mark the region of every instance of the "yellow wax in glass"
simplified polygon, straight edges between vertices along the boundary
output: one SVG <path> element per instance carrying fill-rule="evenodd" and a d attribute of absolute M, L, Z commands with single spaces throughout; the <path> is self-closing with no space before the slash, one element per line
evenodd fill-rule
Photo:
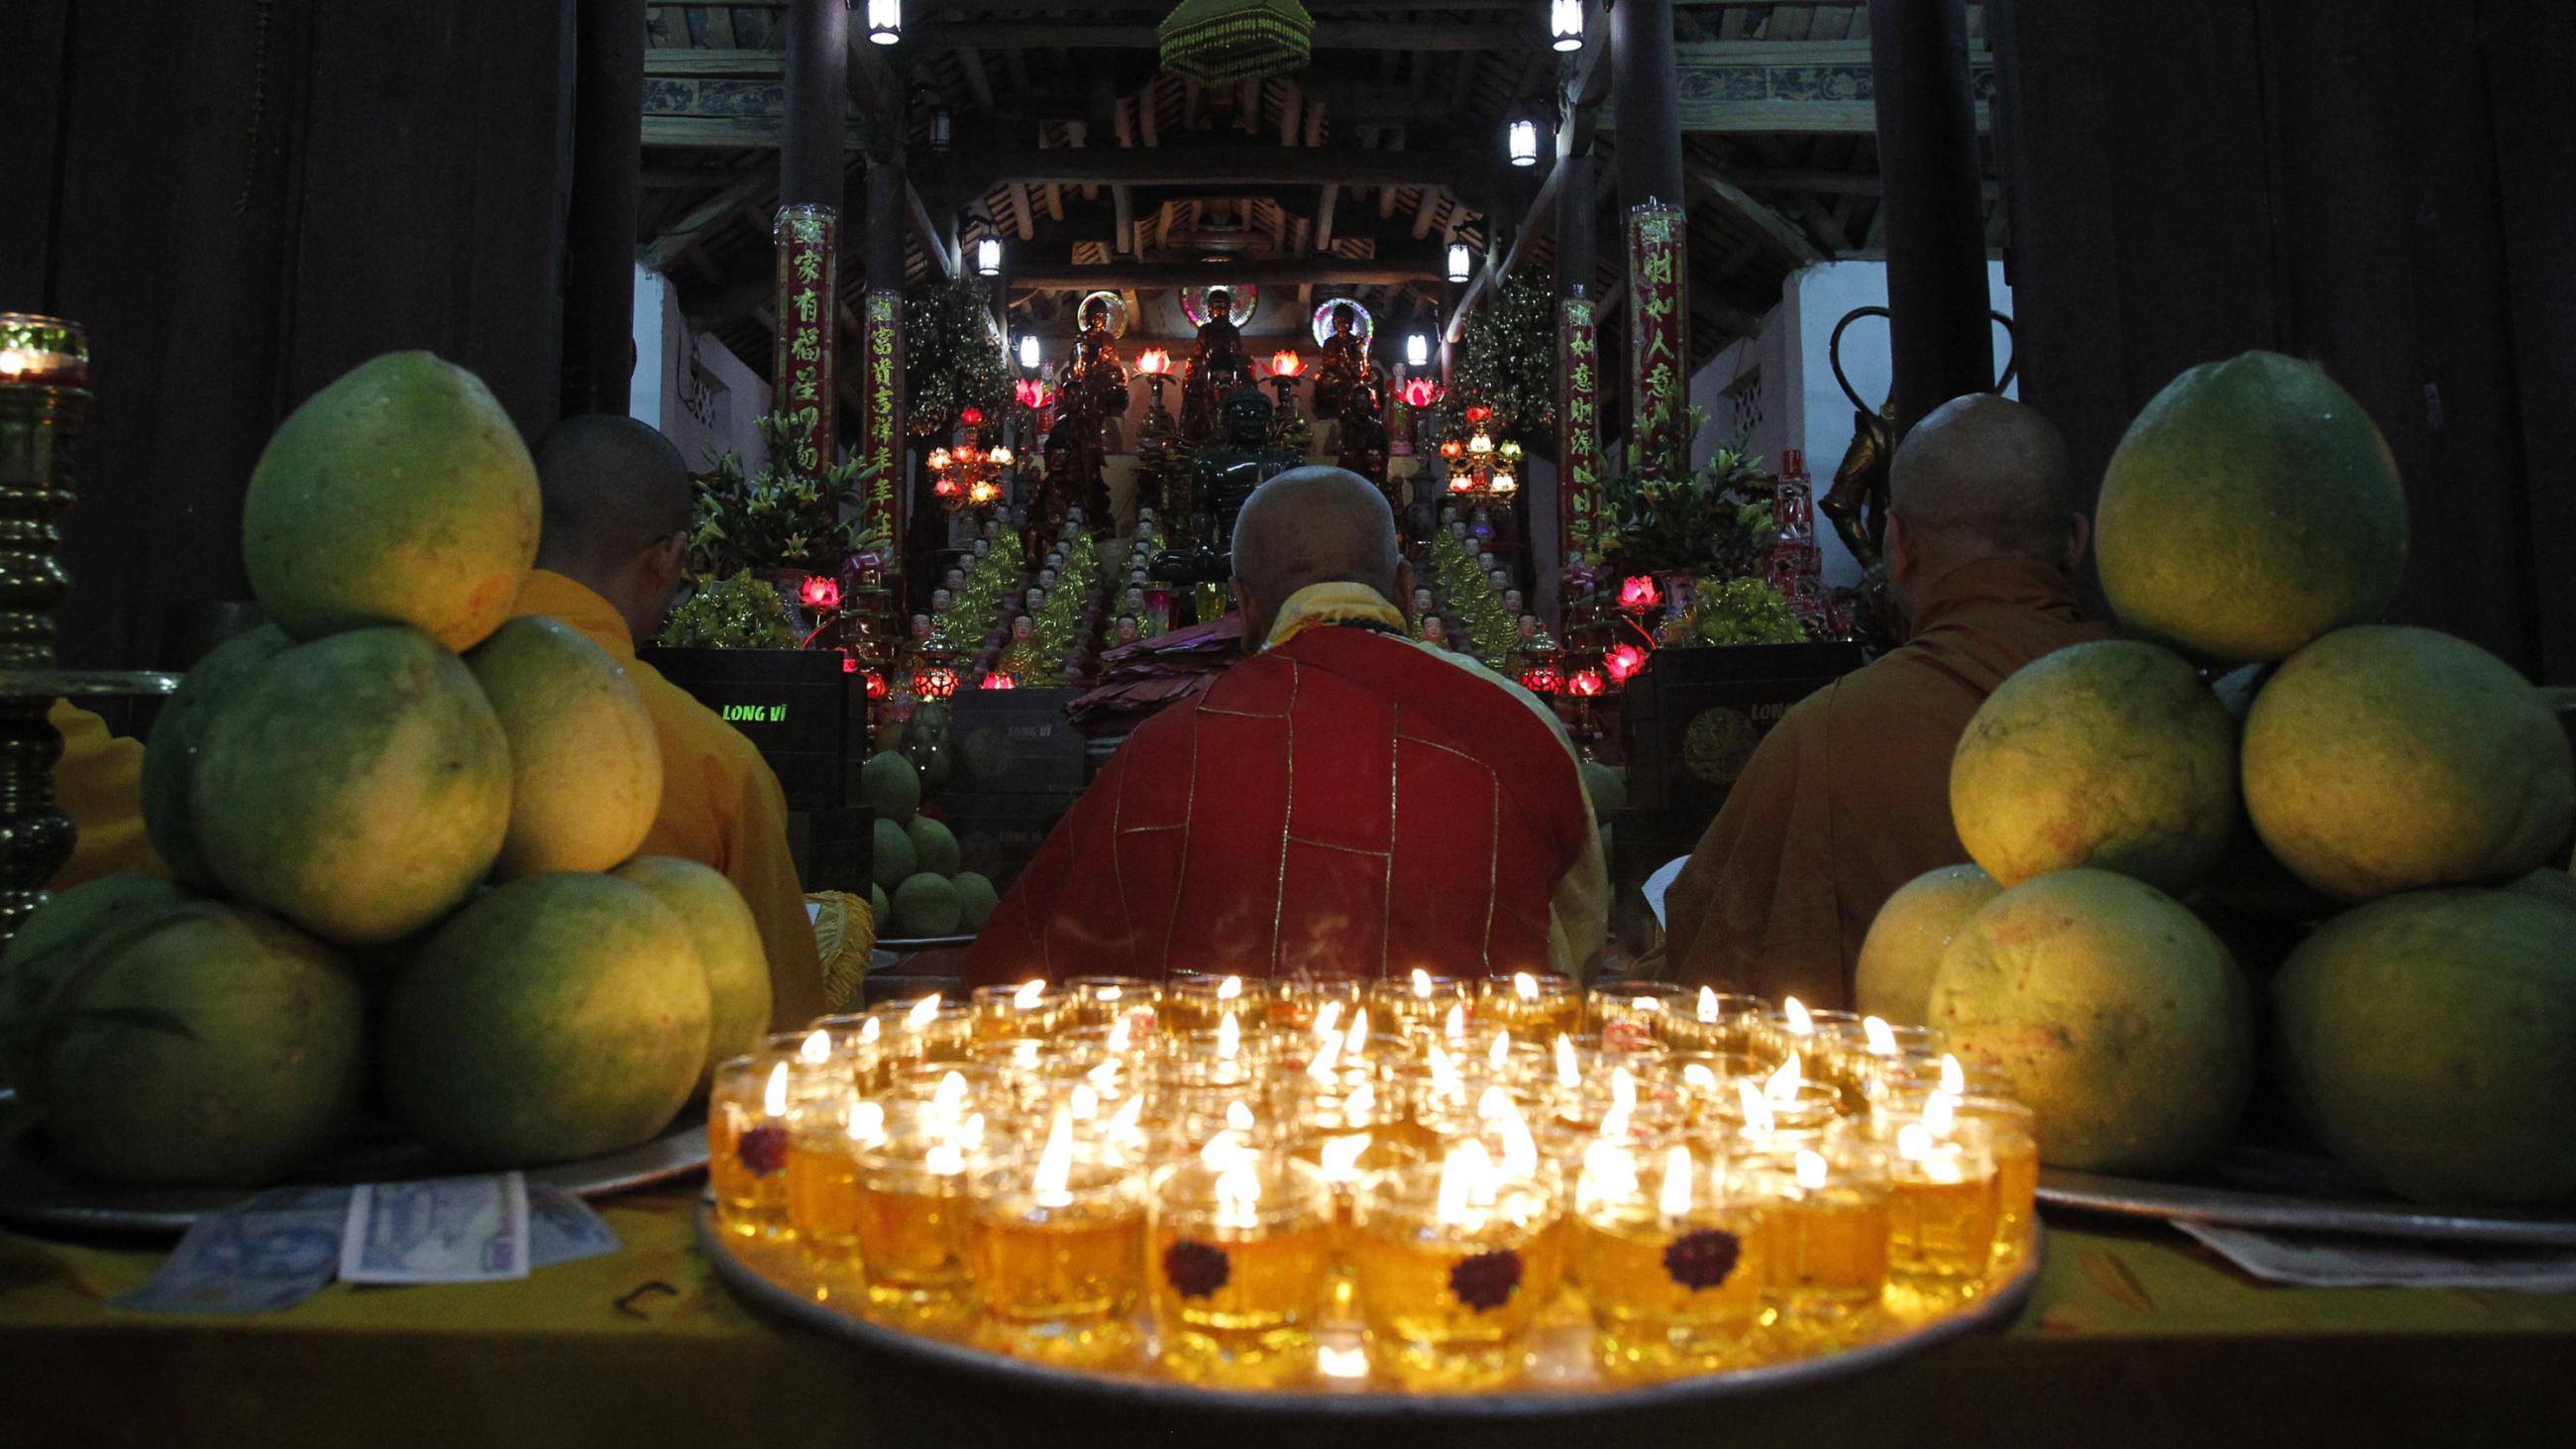
<path fill-rule="evenodd" d="M 1159 1221 L 1147 1246 L 1154 1318 L 1162 1338 L 1162 1363 L 1177 1376 L 1195 1381 L 1272 1386 L 1304 1379 L 1313 1369 L 1315 1326 L 1323 1316 L 1329 1292 L 1332 1251 L 1328 1226 L 1312 1207 L 1276 1227 L 1220 1227 L 1208 1222 Z"/>
<path fill-rule="evenodd" d="M 1572 1253 L 1594 1315 L 1597 1355 L 1605 1373 L 1623 1379 L 1652 1379 L 1699 1371 L 1743 1361 L 1762 1308 L 1767 1245 L 1762 1214 L 1750 1205 L 1706 1208 L 1680 1221 L 1662 1221 L 1646 1201 L 1610 1205 L 1578 1215 L 1572 1229 Z"/>
<path fill-rule="evenodd" d="M 1919 1291 L 1937 1291 L 1954 1287 L 1970 1287 L 1987 1272 L 1997 1224 L 1996 1184 L 1992 1171 L 1974 1172 L 1946 1182 L 1899 1168 L 1889 1196 L 1889 1261 L 1891 1274 Z"/>
<path fill-rule="evenodd" d="M 1525 1228 L 1501 1223 L 1481 1233 L 1455 1233 L 1422 1224 L 1362 1222 L 1351 1245 L 1354 1277 L 1373 1365 L 1410 1390 L 1460 1390 L 1495 1387 L 1515 1382 L 1523 1373 L 1523 1340 L 1538 1307 L 1536 1294 L 1526 1290 L 1529 1252 L 1539 1241 L 1544 1223 Z"/>
<path fill-rule="evenodd" d="M 988 1312 L 1001 1319 L 1040 1323 L 1125 1316 L 1135 1308 L 1142 1212 L 1130 1202 L 1080 1202 L 1061 1209 L 1036 1209 L 1022 1199 L 1006 1197 L 977 1205 L 973 1225 L 973 1269 L 978 1291 Z"/>
<path fill-rule="evenodd" d="M 789 1142 L 786 1175 L 786 1216 L 809 1262 L 826 1273 L 854 1271 L 861 1261 L 859 1235 L 860 1200 L 855 1154 L 837 1127 L 797 1132 Z"/>
<path fill-rule="evenodd" d="M 859 1177 L 858 1237 L 872 1304 L 890 1308 L 954 1298 L 966 1289 L 969 1275 L 969 1215 L 962 1177 L 911 1170 L 879 1171 L 864 1162 Z"/>
<path fill-rule="evenodd" d="M 2036 1141 L 2028 1132 L 1993 1125 L 1993 1150 L 1996 1172 L 1997 1221 L 1994 1233 L 1993 1266 L 2002 1276 L 2017 1271 L 2028 1255 L 2036 1223 L 2035 1196 L 2040 1164 Z"/>
<path fill-rule="evenodd" d="M 1883 1188 L 1809 1188 L 1802 1197 L 1774 1202 L 1769 1208 L 1770 1286 L 1785 1316 L 1839 1316 L 1874 1310 L 1882 1298 L 1888 1275 L 1889 1204 Z"/>
<path fill-rule="evenodd" d="M 784 1122 L 732 1101 L 712 1102 L 708 1118 L 710 1183 L 715 1196 L 718 1222 L 726 1232 L 746 1238 L 782 1237 L 790 1233 L 786 1202 L 787 1130 Z"/>

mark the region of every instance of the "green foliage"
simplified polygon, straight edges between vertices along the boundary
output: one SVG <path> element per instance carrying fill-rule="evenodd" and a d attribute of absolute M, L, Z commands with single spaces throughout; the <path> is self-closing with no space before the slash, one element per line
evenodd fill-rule
<path fill-rule="evenodd" d="M 1773 538 L 1771 494 L 1777 480 L 1761 471 L 1761 459 L 1723 447 L 1695 474 L 1675 480 L 1629 472 L 1605 481 L 1602 495 L 1614 528 L 1604 547 L 1607 568 L 1626 573 L 1690 572 L 1704 579 L 1730 579 L 1756 572 Z"/>
<path fill-rule="evenodd" d="M 788 621 L 786 607 L 773 586 L 744 569 L 727 578 L 701 577 L 692 595 L 675 609 L 657 642 L 665 648 L 797 648 L 800 641 Z"/>
<path fill-rule="evenodd" d="M 891 541 L 867 535 L 862 484 L 871 484 L 879 494 L 891 485 L 878 470 L 853 461 L 828 465 L 815 473 L 797 473 L 781 461 L 791 452 L 785 440 L 801 420 L 775 413 L 758 422 L 771 457 L 756 474 L 745 476 L 738 454 L 715 456 L 713 472 L 698 481 L 690 535 L 690 571 L 705 576 L 785 567 L 838 576 L 849 556 L 868 547 L 886 548 Z"/>
<path fill-rule="evenodd" d="M 1493 408 L 1498 418 L 1490 426 L 1497 437 L 1507 433 L 1529 446 L 1550 441 L 1556 424 L 1555 303 L 1548 288 L 1519 277 L 1507 279 L 1495 304 L 1472 314 L 1462 331 L 1462 349 L 1453 369 L 1450 387 L 1440 406 L 1440 422 L 1446 434 L 1463 437 L 1469 432 L 1464 409 L 1475 404 Z"/>
<path fill-rule="evenodd" d="M 981 277 L 966 276 L 913 291 L 905 300 L 905 345 L 906 417 L 909 430 L 915 437 L 943 437 L 957 426 L 963 408 L 980 407 L 988 418 L 998 422 L 1011 399 L 1012 372 L 994 322 L 988 286 Z"/>
<path fill-rule="evenodd" d="M 1786 596 L 1765 581 L 1739 576 L 1713 588 L 1702 588 L 1690 623 L 1699 642 L 1710 645 L 1791 644 L 1808 642 L 1808 632 L 1790 609 Z"/>

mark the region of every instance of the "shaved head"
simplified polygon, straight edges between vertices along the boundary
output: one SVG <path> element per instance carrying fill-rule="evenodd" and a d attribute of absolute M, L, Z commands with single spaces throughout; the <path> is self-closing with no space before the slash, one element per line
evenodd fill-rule
<path fill-rule="evenodd" d="M 688 469 L 678 450 L 653 427 L 625 416 L 589 415 L 564 419 L 544 435 L 533 452 L 541 489 L 543 513 L 539 565 L 578 577 L 623 567 L 639 553 L 688 528 L 694 493 Z"/>
<path fill-rule="evenodd" d="M 1398 600 L 1401 552 L 1392 510 L 1378 488 L 1360 475 L 1338 467 L 1298 467 L 1270 478 L 1252 492 L 1240 510 L 1232 538 L 1233 573 L 1238 583 L 1272 609 L 1298 590 L 1314 584 L 1340 582 L 1365 585 L 1391 601 Z"/>
<path fill-rule="evenodd" d="M 2073 471 L 2064 439 L 2037 410 L 1992 394 L 1973 394 L 1952 400 L 1921 419 L 1897 450 L 1892 464 L 1890 513 L 1914 536 L 1960 554 L 2008 554 L 2055 561 L 2065 555 L 2077 521 Z"/>

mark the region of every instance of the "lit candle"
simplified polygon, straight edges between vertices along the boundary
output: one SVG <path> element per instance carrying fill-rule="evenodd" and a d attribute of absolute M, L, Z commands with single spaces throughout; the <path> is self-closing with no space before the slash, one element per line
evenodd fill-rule
<path fill-rule="evenodd" d="M 1184 1380 L 1240 1386 L 1272 1386 L 1300 1381 L 1316 1369 L 1315 1329 L 1327 1307 L 1332 1254 L 1329 1193 L 1317 1168 L 1281 1155 L 1252 1150 L 1230 1135 L 1212 1142 L 1193 1160 L 1157 1176 L 1152 1195 L 1147 1261 L 1151 1311 L 1160 1338 L 1162 1367 Z"/>
<path fill-rule="evenodd" d="M 1450 1148 L 1439 1162 L 1377 1173 L 1363 1184 L 1357 1206 L 1352 1254 L 1372 1365 L 1405 1390 L 1490 1388 L 1511 1383 L 1523 1374 L 1525 1336 L 1541 1304 L 1531 1260 L 1558 1221 L 1552 1182 L 1507 1174 L 1479 1140 L 1471 1138 Z"/>
<path fill-rule="evenodd" d="M 1954 1098 L 1935 1092 L 1919 1113 L 1888 1113 L 1874 1119 L 1881 1140 L 1890 1145 L 1890 1273 L 1900 1306 L 1917 1313 L 1936 1312 L 1982 1291 L 1992 1259 L 2000 1212 L 1988 1132 L 1979 1123 L 1959 1121 Z"/>
<path fill-rule="evenodd" d="M 1730 1182 L 1721 1163 L 1703 1164 L 1687 1146 L 1676 1144 L 1642 1157 L 1606 1142 L 1586 1159 L 1586 1181 L 1578 1182 L 1573 1230 L 1574 1272 L 1593 1311 L 1596 1360 L 1607 1377 L 1648 1381 L 1749 1362 L 1749 1340 L 1761 1314 L 1766 1240 L 1760 1200 Z"/>
<path fill-rule="evenodd" d="M 710 1092 L 708 1120 L 710 1182 L 716 1199 L 717 1221 L 727 1232 L 748 1239 L 784 1239 L 792 1234 L 785 1205 L 792 1057 L 771 1052 L 730 1059 L 718 1067 Z"/>
<path fill-rule="evenodd" d="M 1817 1349 L 1839 1348 L 1876 1332 L 1876 1315 L 1888 1280 L 1889 1180 L 1884 1155 L 1856 1134 L 1838 1129 L 1805 1145 L 1752 1151 L 1736 1164 L 1766 1200 L 1770 1268 L 1767 1293 L 1779 1330 L 1792 1342 Z"/>
<path fill-rule="evenodd" d="M 1133 1350 L 1132 1315 L 1140 1285 L 1145 1193 L 1137 1175 L 1125 1161 L 1081 1145 L 1068 1110 L 1059 1103 L 1035 1158 L 1006 1153 L 972 1179 L 971 1248 L 975 1287 L 995 1337 L 1009 1352 L 1079 1365 L 1112 1361 Z"/>

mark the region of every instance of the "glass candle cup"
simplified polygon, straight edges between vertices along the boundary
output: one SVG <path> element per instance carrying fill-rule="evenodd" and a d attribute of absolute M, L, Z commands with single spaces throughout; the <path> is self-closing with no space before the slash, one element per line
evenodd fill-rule
<path fill-rule="evenodd" d="M 1408 1037 L 1440 1033 L 1453 1019 L 1463 1026 L 1474 1023 L 1475 988 L 1467 982 L 1417 969 L 1402 977 L 1391 977 L 1370 983 L 1363 1003 L 1377 1031 Z"/>
<path fill-rule="evenodd" d="M 1050 1039 L 1069 1016 L 1071 1002 L 1067 994 L 1056 990 L 1040 979 L 1013 985 L 990 985 L 973 988 L 968 1003 L 973 1016 L 972 1035 L 978 1041 L 1009 1039 Z"/>
<path fill-rule="evenodd" d="M 1268 983 L 1235 975 L 1219 976 L 1179 976 L 1165 983 L 1161 997 L 1159 1024 L 1165 1032 L 1184 1036 L 1199 1032 L 1215 1032 L 1224 1016 L 1235 1015 L 1241 1028 L 1257 1032 L 1267 1027 L 1272 993 Z"/>
<path fill-rule="evenodd" d="M 1146 1270 L 1164 1369 L 1185 1381 L 1267 1387 L 1290 1385 L 1310 1377 L 1315 1365 L 1315 1329 L 1330 1303 L 1330 1196 L 1316 1167 L 1280 1154 L 1246 1151 L 1180 1163 L 1156 1173 L 1151 1190 Z"/>
<path fill-rule="evenodd" d="M 709 1175 L 719 1226 L 738 1238 L 762 1240 L 786 1238 L 792 1232 L 787 1215 L 786 1182 L 790 1115 L 795 1103 L 791 1085 L 794 1058 L 771 1050 L 727 1059 L 716 1068 L 708 1101 Z"/>
<path fill-rule="evenodd" d="M 1470 1140 L 1435 1161 L 1385 1170 L 1363 1178 L 1355 1205 L 1351 1256 L 1372 1369 L 1405 1391 L 1473 1391 L 1510 1385 L 1523 1376 L 1527 1333 L 1542 1305 L 1542 1279 L 1553 1280 L 1549 1256 L 1562 1253 L 1556 1177 L 1546 1165 L 1524 1175 L 1504 1173 L 1479 1142 Z"/>
<path fill-rule="evenodd" d="M 1583 1029 L 1584 1001 L 1581 985 L 1564 975 L 1524 973 L 1484 978 L 1478 985 L 1477 1016 L 1480 1027 L 1506 1029 L 1521 1041 L 1546 1044 L 1559 1035 L 1579 1034 Z"/>
<path fill-rule="evenodd" d="M 890 1128 L 886 1141 L 856 1154 L 859 1248 L 867 1279 L 866 1299 L 870 1312 L 915 1332 L 954 1333 L 971 1319 L 969 1169 L 981 1159 L 982 1118 L 972 1115 L 960 1123 L 928 1112 L 904 1112 Z"/>
<path fill-rule="evenodd" d="M 1778 1068 L 1792 1052 L 1800 1056 L 1802 1063 L 1816 1055 L 1831 1039 L 1846 1029 L 1854 1033 L 1861 1031 L 1861 1019 L 1856 1013 L 1834 1010 L 1789 1009 L 1795 998 L 1789 998 L 1778 1011 L 1769 1011 L 1745 1024 L 1746 1048 L 1768 1067 Z"/>
<path fill-rule="evenodd" d="M 1861 1133 L 1838 1127 L 1803 1145 L 1782 1144 L 1750 1150 L 1733 1159 L 1735 1168 L 1764 1200 L 1768 1226 L 1768 1300 L 1776 1315 L 1775 1327 L 1788 1342 L 1827 1348 L 1846 1345 L 1872 1335 L 1887 1284 L 1891 1186 L 1885 1154 Z"/>
<path fill-rule="evenodd" d="M 1675 983 L 1651 981 L 1613 981 L 1594 986 L 1587 992 L 1587 1020 L 1591 1030 L 1600 1036 L 1605 1050 L 1626 1051 L 1664 1041 L 1660 1026 L 1665 1017 L 1690 1010 L 1690 992 Z"/>
<path fill-rule="evenodd" d="M 1918 1314 L 1940 1311 L 1979 1294 L 1988 1278 L 1997 1233 L 1999 1204 L 1991 1136 L 1984 1123 L 1957 1119 L 1944 1099 L 1936 1098 L 1921 1113 L 1885 1113 L 1874 1116 L 1872 1135 L 1886 1151 L 1890 1177 L 1889 1257 L 1892 1298 L 1900 1311 Z"/>
<path fill-rule="evenodd" d="M 1066 1132 L 1039 1144 L 1028 1143 L 974 1175 L 972 1187 L 972 1270 L 993 1346 L 1020 1356 L 1073 1364 L 1097 1364 L 1132 1352 L 1145 1218 L 1145 1179 L 1126 1158 L 1077 1147 Z"/>
<path fill-rule="evenodd" d="M 797 1107 L 790 1113 L 786 1181 L 787 1216 L 797 1244 L 809 1268 L 818 1276 L 818 1299 L 858 1285 L 862 1259 L 859 1226 L 861 1211 L 858 1183 L 858 1155 L 882 1145 L 886 1138 L 886 1114 L 880 1104 L 847 1096 L 837 1101 L 818 1100 Z"/>
<path fill-rule="evenodd" d="M 1077 977 L 1065 984 L 1071 999 L 1074 1025 L 1106 1028 L 1125 1020 L 1133 1034 L 1148 1035 L 1156 1028 L 1160 990 L 1155 983 L 1141 978 L 1112 976 Z"/>
<path fill-rule="evenodd" d="M 1991 1275 L 1998 1284 L 2018 1273 L 2032 1250 L 2038 1228 L 2035 1199 L 2040 1160 L 2034 1113 L 2020 1102 L 1993 1096 L 1968 1096 L 1954 1108 L 1956 1119 L 1984 1128 L 1995 1168 L 1997 1215 L 1991 1258 Z"/>
<path fill-rule="evenodd" d="M 1677 1051 L 1750 1054 L 1752 1029 L 1768 1006 L 1759 998 L 1721 993 L 1704 986 L 1684 1000 L 1672 1003 L 1675 1009 L 1661 1013 L 1653 1023 L 1658 1039 Z"/>
<path fill-rule="evenodd" d="M 1364 983 L 1352 978 L 1313 978 L 1293 977 L 1274 980 L 1269 1005 L 1269 1021 L 1274 1030 L 1308 1030 L 1326 1026 L 1347 1030 L 1352 1013 L 1364 997 Z"/>
<path fill-rule="evenodd" d="M 891 1003 L 869 1011 L 882 1023 L 876 1046 L 879 1073 L 919 1063 L 952 1063 L 964 1061 L 975 1034 L 975 1013 L 971 1007 L 947 1003 L 935 994 L 911 1001 Z"/>
<path fill-rule="evenodd" d="M 1573 1268 L 1593 1311 L 1596 1357 L 1605 1375 L 1625 1381 L 1656 1380 L 1748 1362 L 1764 1303 L 1768 1235 L 1760 1195 L 1731 1174 L 1725 1160 L 1680 1144 L 1634 1152 L 1604 1141 L 1589 1151 L 1577 1178 L 1570 1221 Z"/>

